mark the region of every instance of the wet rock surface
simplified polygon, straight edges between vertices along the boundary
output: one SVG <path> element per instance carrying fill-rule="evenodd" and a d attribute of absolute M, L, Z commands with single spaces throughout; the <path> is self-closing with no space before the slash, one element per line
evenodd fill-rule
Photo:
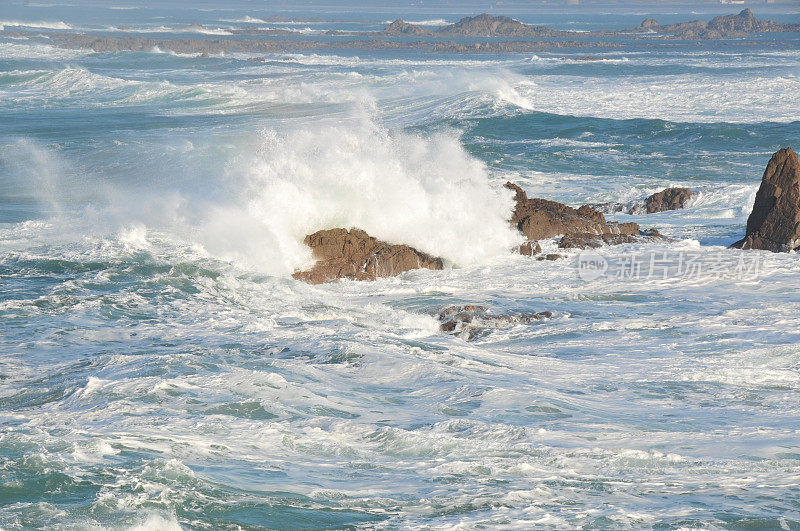
<path fill-rule="evenodd" d="M 647 214 L 673 210 L 682 209 L 694 194 L 690 189 L 683 187 L 671 187 L 657 193 L 653 194 L 646 198 L 645 203 L 645 210 Z"/>
<path fill-rule="evenodd" d="M 790 148 L 784 148 L 775 153 L 768 163 L 750 215 L 748 219 L 745 237 L 731 246 L 743 249 L 759 249 L 780 252 L 792 251 L 800 247 L 800 167 L 797 154 Z"/>
<path fill-rule="evenodd" d="M 641 231 L 637 223 L 621 223 L 607 222 L 603 214 L 589 205 L 584 205 L 576 209 L 560 203 L 543 199 L 531 198 L 517 185 L 509 182 L 504 185 L 515 192 L 516 205 L 510 222 L 531 241 L 553 238 L 561 235 L 560 248 L 585 248 L 599 246 L 605 244 L 618 244 L 638 241 L 641 237 L 656 238 L 656 233 Z"/>
<path fill-rule="evenodd" d="M 462 305 L 447 307 L 438 312 L 437 318 L 440 322 L 440 331 L 459 336 L 466 340 L 472 340 L 481 334 L 494 329 L 507 328 L 520 324 L 525 324 L 543 320 L 553 317 L 553 313 L 549 311 L 542 312 L 494 315 L 487 307 L 479 305 Z"/>
<path fill-rule="evenodd" d="M 392 245 L 370 236 L 363 230 L 338 228 L 318 231 L 305 237 L 304 243 L 310 247 L 317 262 L 310 270 L 293 273 L 293 278 L 313 284 L 318 284 L 338 279 L 373 280 L 377 278 L 394 276 L 410 270 L 423 268 L 435 270 L 443 269 L 442 260 L 419 251 L 407 245 Z"/>

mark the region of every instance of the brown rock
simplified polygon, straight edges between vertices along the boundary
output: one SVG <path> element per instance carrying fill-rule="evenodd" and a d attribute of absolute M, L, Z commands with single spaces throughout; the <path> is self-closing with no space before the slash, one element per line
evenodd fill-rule
<path fill-rule="evenodd" d="M 800 165 L 797 154 L 790 148 L 780 150 L 773 155 L 767 166 L 750 215 L 748 219 L 745 237 L 731 246 L 746 249 L 761 249 L 776 252 L 787 252 L 800 248 Z"/>
<path fill-rule="evenodd" d="M 672 210 L 683 209 L 686 202 L 695 194 L 690 189 L 681 187 L 672 187 L 651 195 L 645 199 L 645 209 L 648 214 Z"/>
<path fill-rule="evenodd" d="M 409 270 L 423 268 L 438 270 L 444 269 L 442 260 L 419 251 L 407 245 L 392 245 L 376 239 L 360 229 L 352 229 L 348 231 L 342 228 L 317 231 L 305 237 L 304 243 L 310 247 L 317 262 L 311 270 L 298 272 L 291 275 L 296 279 L 315 284 L 343 278 L 358 280 L 375 280 L 376 278 L 394 276 Z"/>
<path fill-rule="evenodd" d="M 530 199 L 524 191 L 518 186 L 508 182 L 505 186 L 515 192 L 516 206 L 510 221 L 530 240 L 546 239 L 566 235 L 590 235 L 601 236 L 605 235 L 628 236 L 634 236 L 639 234 L 639 226 L 635 223 L 608 223 L 603 214 L 588 205 L 584 205 L 577 209 L 552 201 L 541 199 Z"/>

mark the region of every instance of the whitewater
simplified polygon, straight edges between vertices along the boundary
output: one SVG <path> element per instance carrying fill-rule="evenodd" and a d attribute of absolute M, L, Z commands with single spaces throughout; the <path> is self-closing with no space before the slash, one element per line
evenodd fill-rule
<path fill-rule="evenodd" d="M 6 31 L 157 32 L 183 39 L 197 21 L 215 37 L 239 25 L 375 31 L 398 16 L 431 27 L 464 15 L 427 9 L 291 12 L 299 21 L 267 22 L 272 14 L 235 0 L 226 6 L 139 7 L 130 2 L 88 10 L 73 6 L 15 5 L 0 9 L 0 241 L 0 528 L 132 529 L 509 528 L 800 529 L 800 257 L 726 248 L 742 236 L 765 165 L 779 147 L 800 148 L 800 40 L 796 34 L 704 44 L 669 42 L 591 50 L 562 49 L 534 54 L 443 54 L 403 50 L 214 55 L 71 50 Z M 685 209 L 648 215 L 608 214 L 609 219 L 658 229 L 669 239 L 603 247 L 597 251 L 608 264 L 623 264 L 633 256 L 692 257 L 733 272 L 747 256 L 747 275 L 581 275 L 579 251 L 557 249 L 555 241 L 541 242 L 545 251 L 565 258 L 539 261 L 513 252 L 524 238 L 507 224 L 514 204 L 507 180 L 522 186 L 529 194 L 569 204 L 634 202 L 669 186 L 686 186 L 697 192 Z M 417 270 L 371 282 L 344 281 L 313 286 L 291 279 L 291 273 L 314 263 L 304 235 L 332 227 L 357 227 L 386 242 L 403 243 L 444 259 L 444 271 Z M 441 332 L 436 316 L 443 307 L 482 304 L 499 314 L 551 311 L 552 318 L 485 331 L 470 340 Z M 608 11 L 590 16 L 531 10 L 510 14 L 528 22 L 580 30 L 633 27 L 647 15 Z M 785 5 L 768 17 L 800 23 L 800 14 Z M 702 17 L 687 12 L 654 14 L 667 22 Z"/>

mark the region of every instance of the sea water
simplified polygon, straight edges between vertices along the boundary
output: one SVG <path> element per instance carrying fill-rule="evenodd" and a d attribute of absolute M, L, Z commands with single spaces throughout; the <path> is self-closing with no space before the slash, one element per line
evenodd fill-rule
<path fill-rule="evenodd" d="M 764 168 L 774 150 L 800 146 L 800 37 L 787 33 L 707 44 L 621 40 L 621 47 L 502 55 L 357 50 L 263 54 L 259 63 L 246 54 L 178 55 L 159 51 L 103 53 L 54 47 L 44 38 L 0 37 L 0 528 L 150 529 L 551 527 L 562 528 L 800 528 L 800 264 L 797 255 L 734 251 L 725 247 L 741 237 Z M 0 23 L 7 30 L 143 33 L 164 38 L 227 34 L 234 26 L 291 27 L 317 36 L 327 30 L 375 31 L 397 16 L 433 27 L 479 11 L 334 8 L 288 12 L 309 22 L 265 23 L 272 12 L 245 2 L 196 2 L 173 8 L 137 5 L 31 4 L 0 6 Z M 538 261 L 511 253 L 521 237 L 506 224 L 513 203 L 505 181 L 520 184 L 530 195 L 568 203 L 635 202 L 668 186 L 686 186 L 697 192 L 684 211 L 608 217 L 659 229 L 670 240 L 602 248 L 593 257 L 609 267 L 605 274 L 584 274 L 579 251 L 561 251 L 561 261 Z M 313 263 L 302 237 L 329 227 L 359 227 L 386 241 L 408 244 L 445 259 L 445 271 L 416 271 L 370 283 L 344 282 L 311 286 L 290 279 L 291 272 Z M 472 341 L 440 332 L 434 313 L 452 304 L 483 304 L 498 314 L 552 310 L 552 319 L 480 333 Z M 631 28 L 647 15 L 666 22 L 714 16 L 710 13 L 538 12 L 502 13 L 564 29 Z M 799 14 L 777 10 L 756 16 L 799 23 Z M 680 268 L 690 258 L 707 269 Z M 638 256 L 645 269 L 624 269 Z"/>

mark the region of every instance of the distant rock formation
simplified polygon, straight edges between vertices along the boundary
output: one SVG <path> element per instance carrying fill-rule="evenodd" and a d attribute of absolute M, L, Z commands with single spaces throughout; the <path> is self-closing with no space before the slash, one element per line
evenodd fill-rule
<path fill-rule="evenodd" d="M 800 24 L 782 24 L 769 20 L 758 20 L 750 9 L 745 9 L 736 15 L 717 16 L 707 23 L 703 21 L 698 20 L 661 26 L 658 22 L 652 19 L 646 19 L 636 28 L 636 32 L 653 32 L 672 35 L 678 38 L 690 40 L 701 39 L 716 39 L 742 36 L 757 33 L 800 31 Z"/>
<path fill-rule="evenodd" d="M 598 246 L 604 244 L 615 244 L 633 242 L 642 237 L 650 239 L 661 238 L 657 232 L 642 232 L 637 223 L 621 223 L 607 222 L 603 214 L 586 204 L 577 209 L 557 202 L 536 198 L 530 199 L 520 187 L 509 182 L 504 186 L 514 191 L 516 204 L 510 223 L 523 233 L 531 244 L 539 240 L 562 236 L 558 247 L 567 248 L 576 247 L 581 248 Z"/>
<path fill-rule="evenodd" d="M 532 26 L 505 16 L 493 16 L 485 13 L 472 17 L 466 17 L 455 23 L 440 27 L 436 33 L 443 35 L 474 37 L 536 37 L 562 35 L 566 32 L 556 31 L 544 26 Z"/>
<path fill-rule="evenodd" d="M 554 315 L 549 311 L 533 313 L 494 315 L 485 306 L 475 305 L 464 305 L 462 306 L 452 306 L 445 308 L 438 313 L 438 319 L 441 323 L 440 330 L 461 337 L 466 340 L 472 340 L 481 332 L 493 329 L 512 327 L 517 324 L 525 324 L 550 318 Z"/>
<path fill-rule="evenodd" d="M 759 249 L 780 252 L 792 251 L 800 247 L 800 165 L 797 154 L 790 148 L 780 150 L 773 155 L 767 166 L 750 215 L 748 219 L 745 238 L 733 244 L 732 247 L 746 249 Z"/>
<path fill-rule="evenodd" d="M 442 260 L 405 245 L 391 245 L 370 236 L 363 230 L 337 228 L 321 230 L 307 236 L 303 242 L 310 247 L 317 262 L 309 271 L 295 272 L 292 277 L 313 284 L 318 284 L 342 278 L 357 280 L 375 280 L 376 278 L 394 276 L 409 270 L 424 268 L 435 270 L 443 269 Z"/>
<path fill-rule="evenodd" d="M 399 18 L 386 26 L 382 32 L 382 34 L 392 36 L 422 36 L 433 35 L 433 31 L 425 27 L 406 22 Z"/>

